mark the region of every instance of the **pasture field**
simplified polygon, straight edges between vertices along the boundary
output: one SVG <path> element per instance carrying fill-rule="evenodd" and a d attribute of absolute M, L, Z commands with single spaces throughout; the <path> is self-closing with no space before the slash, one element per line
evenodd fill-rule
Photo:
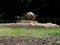
<path fill-rule="evenodd" d="M 0 45 L 60 45 L 60 28 L 45 28 L 39 27 L 41 28 L 18 28 L 4 27 L 0 27 Z"/>
<path fill-rule="evenodd" d="M 4 27 L 0 27 L 0 36 L 26 36 L 39 37 L 45 37 L 49 36 L 60 35 L 60 28 L 14 28 Z"/>

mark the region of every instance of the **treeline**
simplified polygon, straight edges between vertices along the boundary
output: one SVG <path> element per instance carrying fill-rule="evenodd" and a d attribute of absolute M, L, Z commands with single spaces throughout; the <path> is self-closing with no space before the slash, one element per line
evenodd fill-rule
<path fill-rule="evenodd" d="M 55 18 L 60 18 L 59 14 L 60 16 L 60 11 L 59 13 L 60 9 L 60 1 L 56 0 L 57 1 L 53 0 L 0 0 L 0 20 L 17 20 L 20 19 L 15 17 L 19 16 L 21 20 L 22 15 L 23 17 L 24 15 L 25 14 L 30 11 L 31 11 L 36 14 L 37 18 L 37 21 L 40 22 L 56 22 L 54 21 L 55 19 L 58 20 Z M 0 21 L 0 22 L 1 22 L 2 21 Z"/>

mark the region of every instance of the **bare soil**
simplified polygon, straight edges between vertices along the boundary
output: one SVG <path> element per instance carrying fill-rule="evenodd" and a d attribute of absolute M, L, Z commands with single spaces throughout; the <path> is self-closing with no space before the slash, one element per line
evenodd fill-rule
<path fill-rule="evenodd" d="M 25 36 L 20 36 L 12 37 L 14 36 L 8 37 L 4 36 L 0 37 L 0 45 L 60 45 L 60 35 L 56 35 L 58 36 L 53 36 L 46 38 L 38 38 Z"/>

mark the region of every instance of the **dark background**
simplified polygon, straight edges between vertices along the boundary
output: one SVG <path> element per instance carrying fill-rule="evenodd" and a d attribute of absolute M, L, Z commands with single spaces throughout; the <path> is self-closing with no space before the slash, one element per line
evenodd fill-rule
<path fill-rule="evenodd" d="M 56 0 L 0 0 L 0 23 L 9 22 L 17 22 L 15 21 L 19 19 L 14 18 L 17 16 L 22 17 L 23 15 L 24 14 L 25 14 L 30 11 L 31 11 L 36 14 L 37 18 L 35 19 L 39 22 L 46 23 L 46 22 L 50 22 L 58 24 L 60 24 L 60 1 L 58 0 L 54 1 Z M 9 20 L 9 21 L 8 22 L 8 20 Z"/>

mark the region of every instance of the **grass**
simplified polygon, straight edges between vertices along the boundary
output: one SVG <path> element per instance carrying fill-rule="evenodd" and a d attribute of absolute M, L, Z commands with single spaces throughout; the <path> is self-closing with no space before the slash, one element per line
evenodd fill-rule
<path fill-rule="evenodd" d="M 29 29 L 23 28 L 12 28 L 4 27 L 0 27 L 0 36 L 29 36 L 38 37 L 42 37 L 55 35 L 60 35 L 60 29 L 58 28 L 33 28 Z"/>

